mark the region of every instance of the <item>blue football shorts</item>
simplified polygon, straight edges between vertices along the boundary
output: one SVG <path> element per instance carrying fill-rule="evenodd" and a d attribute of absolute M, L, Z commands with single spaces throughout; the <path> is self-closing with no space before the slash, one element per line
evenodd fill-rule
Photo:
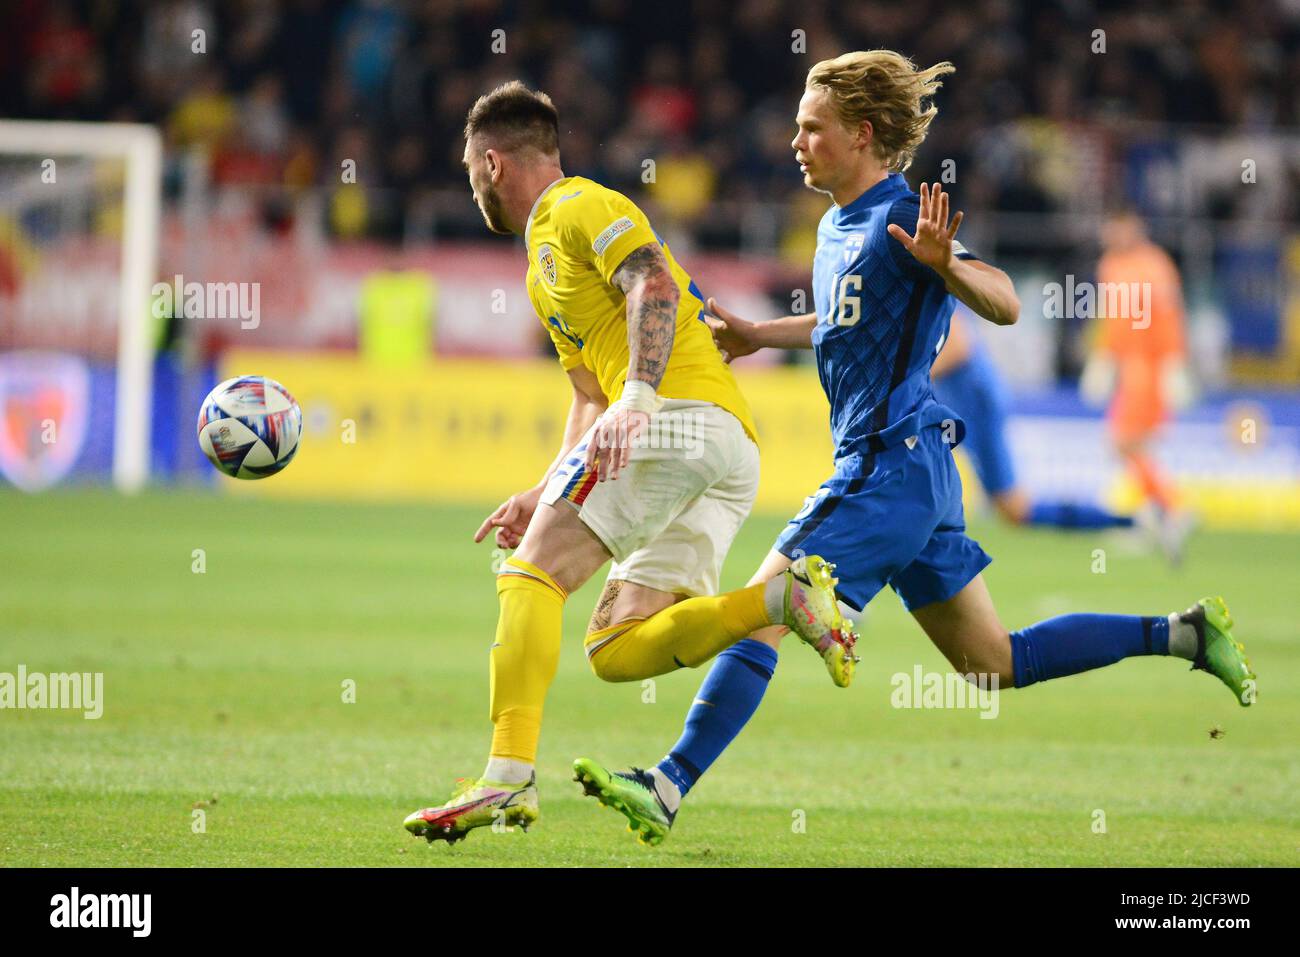
<path fill-rule="evenodd" d="M 942 427 L 929 425 L 911 444 L 906 441 L 884 451 L 838 462 L 836 473 L 808 498 L 777 539 L 775 549 L 790 558 L 814 553 L 837 565 L 838 596 L 859 611 L 888 583 L 909 611 L 953 597 L 992 561 L 979 544 L 965 534 L 961 481 Z"/>

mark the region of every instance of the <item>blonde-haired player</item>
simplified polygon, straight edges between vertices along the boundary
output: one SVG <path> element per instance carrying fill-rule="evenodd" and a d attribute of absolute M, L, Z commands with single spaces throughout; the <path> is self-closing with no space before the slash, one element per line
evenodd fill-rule
<path fill-rule="evenodd" d="M 1184 613 L 1158 616 L 1065 615 L 1010 633 L 1000 621 L 980 572 L 991 560 L 965 532 L 960 481 L 951 450 L 965 432 L 959 416 L 934 398 L 929 371 L 948 331 L 955 298 L 998 326 L 1016 323 L 1020 304 L 1007 274 L 976 259 L 955 240 L 962 214 L 949 218 L 949 198 L 937 183 L 914 194 L 902 176 L 937 112 L 928 101 L 952 66 L 944 62 L 921 70 L 897 52 L 878 50 L 849 53 L 811 68 L 796 117 L 797 133 L 791 144 L 807 185 L 834 199 L 820 225 L 813 274 L 815 313 L 754 324 L 709 304 L 724 322 L 717 341 L 733 357 L 765 347 L 815 348 L 821 381 L 829 399 L 835 450 L 834 473 L 789 523 L 754 579 L 777 576 L 803 551 L 817 552 L 838 564 L 842 599 L 861 609 L 888 583 L 958 673 L 991 677 L 994 687 L 1020 687 L 1146 654 L 1178 655 L 1221 678 L 1244 705 L 1252 702 L 1252 677 L 1222 599 L 1203 599 Z M 720 657 L 697 696 L 681 739 L 655 768 L 612 772 L 585 757 L 574 764 L 585 791 L 625 814 L 642 840 L 657 844 L 668 834 L 682 798 L 756 710 L 767 684 Z M 767 674 L 774 668 L 781 629 L 769 628 L 755 637 L 770 647 Z"/>
<path fill-rule="evenodd" d="M 467 780 L 447 803 L 408 815 L 406 828 L 429 839 L 458 840 L 470 829 L 498 821 L 528 825 L 538 817 L 534 768 L 544 700 L 558 663 L 563 602 L 612 558 L 614 563 L 587 632 L 586 650 L 593 671 L 608 681 L 632 681 L 700 665 L 754 631 L 774 624 L 789 627 L 820 651 L 837 685 L 850 683 L 855 635 L 838 609 L 830 566 L 813 554 L 780 576 L 716 597 L 722 560 L 754 500 L 760 459 L 750 409 L 714 344 L 697 288 L 633 202 L 587 178 L 565 176 L 560 164 L 557 114 L 549 98 L 512 81 L 479 98 L 466 118 L 464 163 L 475 197 L 490 230 L 523 235 L 528 253 L 527 292 L 572 383 L 573 396 L 561 449 L 542 481 L 504 502 L 478 529 L 477 542 L 495 528 L 497 544 L 517 549 L 497 577 L 500 614 L 490 658 L 490 712 L 494 727 L 489 759 L 481 778 Z"/>

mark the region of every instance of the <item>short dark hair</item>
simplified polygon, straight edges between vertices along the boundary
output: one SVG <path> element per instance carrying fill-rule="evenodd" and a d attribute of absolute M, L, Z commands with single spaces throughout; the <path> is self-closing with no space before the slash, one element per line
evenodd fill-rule
<path fill-rule="evenodd" d="M 524 147 L 530 147 L 546 155 L 558 155 L 558 114 L 549 96 L 543 92 L 531 90 L 517 79 L 501 85 L 478 99 L 468 113 L 464 131 L 466 140 L 476 134 L 488 136 L 498 143 L 501 149 L 509 151 Z"/>

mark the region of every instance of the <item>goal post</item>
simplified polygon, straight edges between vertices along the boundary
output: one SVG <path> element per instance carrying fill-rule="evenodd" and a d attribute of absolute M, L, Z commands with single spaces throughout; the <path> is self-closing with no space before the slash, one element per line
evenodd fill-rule
<path fill-rule="evenodd" d="M 157 274 L 161 205 L 162 139 L 156 127 L 143 124 L 0 120 L 0 155 L 17 155 L 54 159 L 71 156 L 122 159 L 125 169 L 120 277 L 118 293 L 117 365 L 112 472 L 114 485 L 123 492 L 138 492 L 149 479 L 154 345 L 150 317 L 151 293 Z"/>

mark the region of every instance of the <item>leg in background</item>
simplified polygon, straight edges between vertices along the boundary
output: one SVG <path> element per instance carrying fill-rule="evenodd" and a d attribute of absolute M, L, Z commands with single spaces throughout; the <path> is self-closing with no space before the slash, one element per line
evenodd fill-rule
<path fill-rule="evenodd" d="M 1195 653 L 1195 634 L 1176 621 L 1175 643 L 1171 652 L 1171 621 L 1178 616 L 1151 616 L 1073 614 L 1054 617 L 1009 634 L 1000 621 L 981 574 L 951 599 L 914 609 L 913 615 L 955 669 L 961 673 L 997 674 L 1000 687 L 1022 687 L 1045 680 L 1097 669 L 1131 656 Z"/>

